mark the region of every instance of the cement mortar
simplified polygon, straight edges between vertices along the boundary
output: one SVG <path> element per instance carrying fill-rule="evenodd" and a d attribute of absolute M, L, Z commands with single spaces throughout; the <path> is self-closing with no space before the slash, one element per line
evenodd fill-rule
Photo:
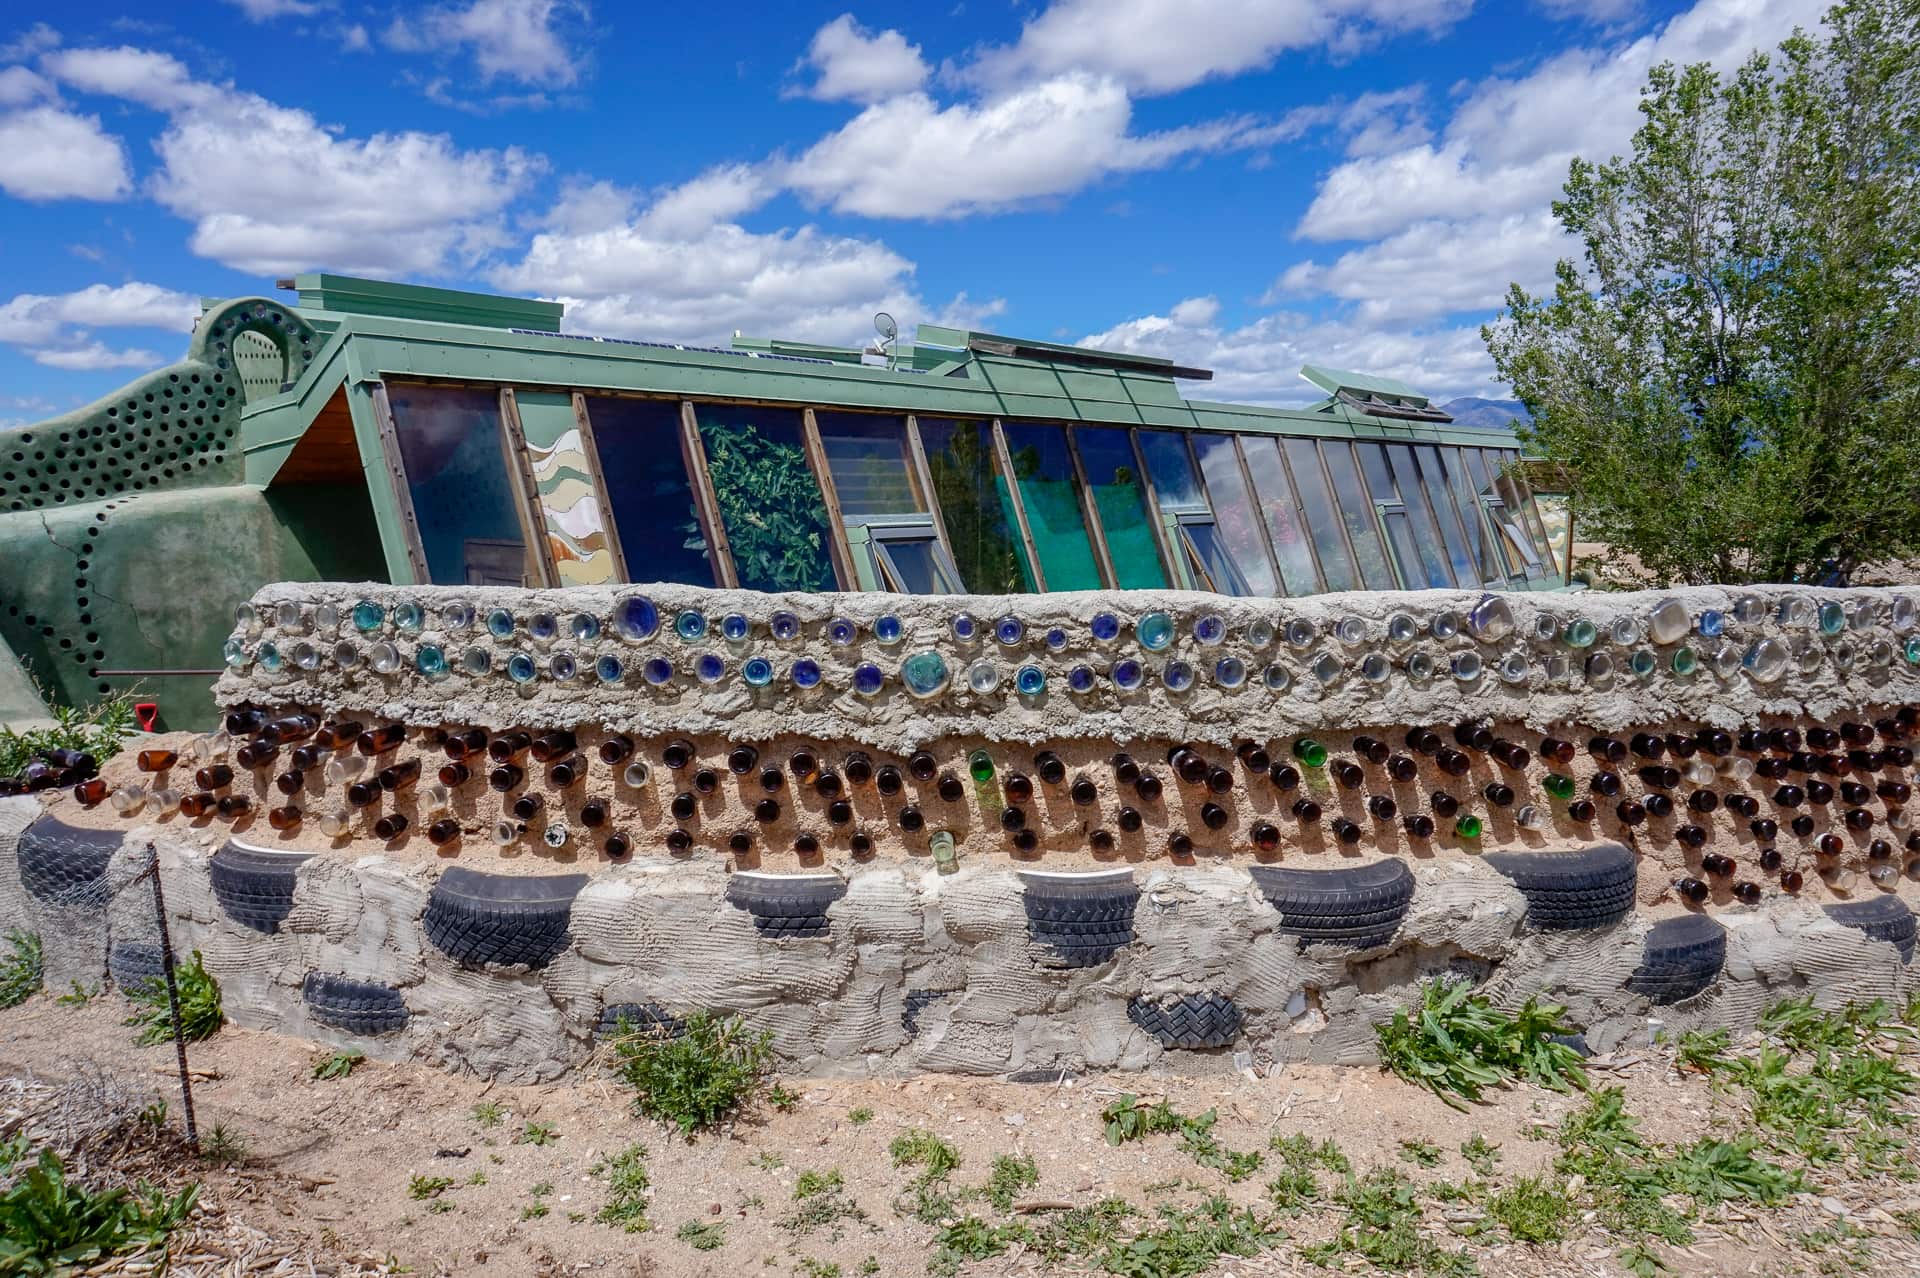
<path fill-rule="evenodd" d="M 1528 724 L 1580 723 L 1602 731 L 1678 718 L 1730 728 L 1763 715 L 1826 717 L 1857 706 L 1911 702 L 1920 690 L 1920 668 L 1903 657 L 1904 632 L 1886 623 L 1893 602 L 1918 598 L 1913 590 L 1703 586 L 1657 592 L 1504 594 L 1516 626 L 1500 643 L 1431 638 L 1424 627 L 1443 610 L 1464 616 L 1484 595 L 1462 591 L 1353 592 L 1274 601 L 1166 591 L 1074 592 L 1010 596 L 898 596 L 874 594 L 768 594 L 668 585 L 552 590 L 280 582 L 253 596 L 256 623 L 235 631 L 250 655 L 269 639 L 288 660 L 274 673 L 256 663 L 222 673 L 215 690 L 220 703 L 289 704 L 408 722 L 553 727 L 594 724 L 642 736 L 696 732 L 758 742 L 795 734 L 902 752 L 942 738 L 969 736 L 1007 742 L 1269 739 L 1317 730 L 1482 717 Z M 1702 669 L 1685 677 L 1668 672 L 1675 645 L 1652 646 L 1659 668 L 1644 679 L 1628 672 L 1630 652 L 1608 636 L 1616 619 L 1644 623 L 1661 599 L 1674 599 L 1696 618 L 1709 608 L 1727 615 L 1725 639 L 1684 638 L 1701 653 Z M 445 607 L 508 608 L 519 620 L 544 611 L 559 618 L 562 638 L 546 643 L 489 637 L 481 624 L 455 636 L 440 628 Z M 1764 635 L 1807 653 L 1775 683 L 1711 673 L 1706 657 L 1723 643 L 1741 650 Z M 1774 620 L 1781 600 L 1879 609 L 1878 622 L 1833 636 Z M 427 626 L 419 634 L 357 633 L 349 616 L 360 599 L 423 607 Z M 672 617 L 683 609 L 699 610 L 712 622 L 737 611 L 754 622 L 748 642 L 683 642 L 672 634 Z M 902 658 L 922 650 L 941 652 L 953 677 L 950 689 L 926 701 L 908 696 L 897 677 Z M 618 600 L 640 591 L 661 611 L 661 631 L 643 643 L 621 641 L 608 623 Z M 581 674 L 563 683 L 545 675 L 516 686 L 501 671 L 513 651 L 574 654 Z M 1602 637 L 1585 651 L 1532 637 L 1540 617 L 1592 620 Z M 1177 636 L 1164 653 L 1142 652 L 1128 627 L 1154 610 L 1171 616 Z M 1104 675 L 1122 655 L 1142 658 L 1149 672 L 1141 690 L 1119 692 Z M 428 642 L 442 644 L 453 672 L 435 682 L 414 670 L 413 654 Z M 851 692 L 852 670 L 863 660 L 879 664 L 889 681 L 869 700 Z M 967 663 L 984 657 L 1001 669 L 999 690 L 977 695 L 966 686 Z M 1047 692 L 1027 699 L 1012 691 L 1015 667 L 1029 661 L 1047 671 Z M 1246 661 L 1249 682 L 1234 691 L 1215 686 L 1209 672 L 1227 654 Z M 765 655 L 777 669 L 773 686 L 751 690 L 737 674 L 748 655 Z M 727 676 L 708 687 L 688 673 L 695 654 L 711 651 L 728 659 Z M 1189 661 L 1198 675 L 1190 691 L 1171 693 L 1156 673 L 1173 657 Z M 785 669 L 800 655 L 819 662 L 824 679 L 810 691 L 790 686 Z M 1466 684 L 1447 675 L 1449 656 L 1467 650 L 1482 658 L 1486 672 Z M 363 655 L 378 638 L 397 644 L 399 670 L 378 675 Z M 672 659 L 676 677 L 658 689 L 640 679 L 640 663 L 654 654 Z M 785 643 L 767 637 L 766 618 L 783 608 L 800 619 L 801 635 Z M 1025 641 L 1005 649 L 989 633 L 995 619 L 1011 615 L 1026 622 Z M 601 619 L 602 635 L 585 643 L 565 638 L 568 619 L 579 612 Z M 470 645 L 490 651 L 494 673 L 476 677 L 460 672 L 460 653 Z M 1104 610 L 1122 620 L 1122 634 L 1112 643 L 1093 642 L 1087 622 Z M 627 670 L 616 686 L 597 683 L 591 667 L 602 653 L 619 655 Z M 1371 651 L 1393 660 L 1391 677 L 1376 685 L 1359 677 L 1359 662 Z M 904 641 L 888 648 L 873 639 L 872 621 L 885 613 L 901 619 Z M 1205 615 L 1223 620 L 1227 638 L 1212 648 L 1195 641 L 1192 623 Z M 1614 676 L 1596 685 L 1579 673 L 1586 658 L 1604 650 L 1614 659 Z M 1421 624 L 1421 637 L 1405 643 L 1386 639 L 1386 620 L 1398 612 Z M 1322 652 L 1342 660 L 1345 673 L 1323 688 L 1307 669 Z M 1493 673 L 1497 660 L 1514 652 L 1529 660 L 1524 680 L 1507 684 Z M 825 638 L 826 623 L 837 616 L 859 624 L 857 641 L 838 647 Z M 1435 657 L 1439 674 L 1416 681 L 1402 667 L 1415 648 Z M 1262 686 L 1260 671 L 1272 661 L 1287 666 L 1293 685 L 1279 695 Z M 1084 663 L 1100 676 L 1085 696 L 1067 691 L 1067 670 Z M 961 644 L 947 627 L 962 610 L 980 622 L 981 638 Z M 1362 621 L 1368 637 L 1356 647 L 1340 643 L 1331 632 L 1343 618 Z M 325 602 L 342 613 L 335 633 L 313 633 L 313 608 Z M 1769 620 L 1747 624 L 1732 619 L 1736 599 L 1759 599 Z M 302 608 L 302 627 L 286 633 L 271 623 L 280 603 Z M 327 654 L 343 638 L 363 653 L 359 665 L 343 670 Z M 1257 620 L 1272 623 L 1278 636 L 1263 649 L 1247 644 L 1247 627 Z M 1296 650 L 1284 641 L 1288 621 L 1310 623 L 1314 642 Z M 290 658 L 301 641 L 319 648 L 319 667 L 301 671 Z M 1067 635 L 1064 650 L 1049 653 L 1040 637 L 1056 625 Z M 1891 664 L 1873 665 L 1866 656 L 1879 641 L 1893 648 Z M 1572 674 L 1549 678 L 1552 656 L 1571 658 Z M 1856 655 L 1849 670 L 1835 658 L 1843 649 Z"/>
<path fill-rule="evenodd" d="M 1543 933 L 1524 926 L 1524 898 L 1487 865 L 1465 860 L 1419 865 L 1411 908 L 1390 946 L 1366 952 L 1299 945 L 1239 866 L 1137 867 L 1136 940 L 1096 967 L 1071 969 L 1029 938 L 1019 873 L 978 864 L 944 877 L 904 863 L 856 869 L 828 911 L 830 936 L 800 941 L 769 940 L 727 899 L 721 866 L 636 864 L 597 869 L 574 902 L 568 948 L 544 969 L 461 967 L 428 943 L 420 922 L 437 869 L 430 863 L 378 854 L 301 860 L 290 913 L 272 936 L 239 926 L 221 912 L 207 876 L 208 842 L 193 832 L 140 824 L 129 830 L 108 871 L 129 910 L 145 885 L 124 886 L 157 848 L 176 950 L 200 950 L 234 1022 L 520 1082 L 548 1079 L 588 1063 L 600 1009 L 616 1002 L 656 1003 L 677 1014 L 710 1007 L 768 1031 L 787 1072 L 884 1077 L 925 1070 L 983 1074 L 1035 1069 L 1148 1068 L 1200 1073 L 1231 1068 L 1234 1059 L 1371 1062 L 1375 1027 L 1416 997 L 1420 980 L 1452 972 L 1478 981 L 1497 1005 L 1513 1007 L 1536 995 L 1562 1003 L 1596 1048 L 1642 1042 L 1657 1028 L 1750 1027 L 1767 1005 L 1805 993 L 1824 1006 L 1913 994 L 1916 975 L 1891 946 L 1835 923 L 1808 902 L 1790 899 L 1715 911 L 1729 933 L 1726 971 L 1705 994 L 1659 1010 L 1623 988 L 1639 961 L 1648 915 L 1592 932 Z M 43 934 L 49 988 L 99 981 L 112 911 L 50 907 L 18 888 L 17 834 L 39 810 L 31 799 L 0 800 L 0 920 Z M 1234 1051 L 1168 1051 L 1127 1017 L 1129 999 L 1217 993 L 1234 999 L 1245 1025 Z M 361 1038 L 316 1023 L 300 995 L 304 976 L 317 970 L 397 988 L 412 1015 L 401 1033 Z M 916 1035 L 901 1023 L 907 991 L 941 991 L 918 1010 Z"/>

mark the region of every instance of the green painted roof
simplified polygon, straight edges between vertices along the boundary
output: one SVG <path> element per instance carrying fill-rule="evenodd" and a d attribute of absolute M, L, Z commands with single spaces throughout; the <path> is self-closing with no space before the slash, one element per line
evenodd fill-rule
<path fill-rule="evenodd" d="M 1405 399 L 1421 406 L 1429 404 L 1428 397 L 1410 385 L 1394 378 L 1335 369 L 1309 364 L 1301 369 L 1302 376 L 1331 395 L 1335 395 L 1342 390 Z"/>
<path fill-rule="evenodd" d="M 565 306 L 559 303 L 326 274 L 302 274 L 293 280 L 301 310 L 327 313 L 398 316 L 494 328 L 522 328 L 558 333 Z"/>

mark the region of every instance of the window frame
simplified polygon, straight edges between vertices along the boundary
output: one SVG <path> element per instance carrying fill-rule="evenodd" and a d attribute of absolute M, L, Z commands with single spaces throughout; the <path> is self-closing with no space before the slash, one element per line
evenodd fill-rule
<path fill-rule="evenodd" d="M 863 532 L 867 549 L 867 557 L 882 592 L 920 596 L 904 588 L 906 576 L 888 549 L 889 543 L 924 542 L 930 549 L 937 578 L 944 578 L 945 588 L 933 594 L 965 594 L 966 590 L 955 561 L 940 538 L 938 529 L 928 512 L 909 516 L 876 516 L 860 520 L 856 526 Z M 898 590 L 889 590 L 886 585 L 890 580 L 903 586 Z"/>

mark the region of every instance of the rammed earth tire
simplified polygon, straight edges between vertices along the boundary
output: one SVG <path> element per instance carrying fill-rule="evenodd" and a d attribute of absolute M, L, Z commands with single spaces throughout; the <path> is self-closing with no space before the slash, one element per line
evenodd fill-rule
<path fill-rule="evenodd" d="M 1703 992 L 1715 982 L 1724 966 L 1727 938 L 1724 926 L 1705 914 L 1685 914 L 1657 921 L 1645 937 L 1642 961 L 1627 983 L 1627 990 L 1647 997 L 1656 1005 L 1669 1005 Z"/>
<path fill-rule="evenodd" d="M 544 967 L 568 947 L 571 903 L 588 879 L 585 874 L 557 876 L 502 876 L 455 867 L 447 869 L 431 891 L 422 922 L 429 940 L 447 956 L 465 965 L 493 964 Z"/>
<path fill-rule="evenodd" d="M 1896 896 L 1886 895 L 1866 900 L 1825 906 L 1825 913 L 1836 922 L 1863 932 L 1872 939 L 1889 942 L 1898 949 L 1903 964 L 1910 962 L 1914 956 L 1916 944 L 1916 919 L 1912 911 Z"/>
<path fill-rule="evenodd" d="M 107 892 L 104 877 L 109 863 L 123 840 L 119 831 L 72 828 L 48 816 L 42 816 L 18 836 L 16 854 L 22 886 L 35 898 L 47 904 L 86 908 L 104 908 Z"/>
<path fill-rule="evenodd" d="M 164 980 L 164 961 L 160 947 L 156 944 L 133 942 L 115 942 L 108 950 L 108 972 L 115 986 L 124 994 L 130 996 L 149 983 Z"/>
<path fill-rule="evenodd" d="M 1032 942 L 1050 947 L 1064 966 L 1071 968 L 1097 966 L 1134 941 L 1133 920 L 1140 893 L 1130 871 L 1082 875 L 1022 873 L 1023 901 Z"/>
<path fill-rule="evenodd" d="M 1375 948 L 1390 942 L 1411 905 L 1415 878 L 1404 862 L 1388 859 L 1361 866 L 1314 869 L 1255 866 L 1249 868 L 1257 889 L 1281 915 L 1280 933 L 1299 937 L 1302 947 L 1317 943 L 1353 948 Z"/>
<path fill-rule="evenodd" d="M 596 1042 L 622 1033 L 621 1022 L 625 1020 L 627 1032 L 657 1033 L 665 1037 L 675 1039 L 683 1037 L 686 1032 L 685 1020 L 652 1003 L 621 1003 L 604 1006 L 596 1029 Z"/>
<path fill-rule="evenodd" d="M 919 1017 L 926 1008 L 949 995 L 953 991 L 921 990 L 909 990 L 903 995 L 901 1022 L 904 1030 L 910 1038 L 917 1037 L 919 1026 Z"/>
<path fill-rule="evenodd" d="M 303 996 L 314 1021 L 357 1035 L 377 1035 L 397 1032 L 405 1028 L 410 1015 L 400 992 L 385 985 L 357 980 L 338 974 L 309 972 L 303 980 Z"/>
<path fill-rule="evenodd" d="M 269 852 L 230 842 L 214 854 L 209 864 L 209 876 L 214 893 L 224 913 L 235 922 L 263 934 L 275 934 L 292 907 L 297 869 L 309 855 Z"/>
<path fill-rule="evenodd" d="M 1218 994 L 1183 995 L 1165 1001 L 1136 997 L 1128 1005 L 1128 1018 L 1168 1048 L 1199 1050 L 1225 1047 L 1234 1042 L 1240 1033 L 1243 1018 L 1231 998 Z"/>
<path fill-rule="evenodd" d="M 1637 885 L 1637 859 L 1631 850 L 1618 843 L 1602 843 L 1576 851 L 1528 853 L 1490 853 L 1483 858 L 1493 868 L 1510 879 L 1526 898 L 1528 923 L 1541 930 L 1575 930 L 1601 928 L 1615 924 L 1634 908 Z"/>
<path fill-rule="evenodd" d="M 738 871 L 728 878 L 726 900 L 749 913 L 759 934 L 774 939 L 795 939 L 825 937 L 830 933 L 829 905 L 845 895 L 846 883 L 836 875 L 775 875 Z"/>

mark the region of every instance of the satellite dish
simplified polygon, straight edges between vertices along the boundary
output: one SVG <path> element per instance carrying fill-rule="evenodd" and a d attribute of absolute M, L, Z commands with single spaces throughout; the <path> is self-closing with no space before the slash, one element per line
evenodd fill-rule
<path fill-rule="evenodd" d="M 898 323 L 888 312 L 878 312 L 874 317 L 874 324 L 876 331 L 884 341 L 890 342 L 898 337 Z"/>

